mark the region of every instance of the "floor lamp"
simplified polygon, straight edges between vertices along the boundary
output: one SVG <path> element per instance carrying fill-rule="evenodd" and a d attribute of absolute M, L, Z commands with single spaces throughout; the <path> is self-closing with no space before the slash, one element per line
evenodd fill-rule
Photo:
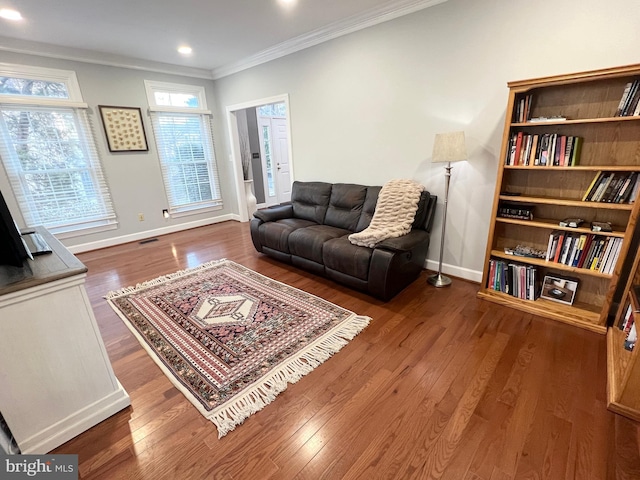
<path fill-rule="evenodd" d="M 456 132 L 440 134 L 436 134 L 433 150 L 432 158 L 432 162 L 437 163 L 446 162 L 445 173 L 445 187 L 444 206 L 439 263 L 438 273 L 427 278 L 428 283 L 437 287 L 444 287 L 451 284 L 451 279 L 442 274 L 442 267 L 445 238 L 445 233 L 447 217 L 447 210 L 450 178 L 452 168 L 451 163 L 468 159 L 465 142 L 464 131 Z"/>

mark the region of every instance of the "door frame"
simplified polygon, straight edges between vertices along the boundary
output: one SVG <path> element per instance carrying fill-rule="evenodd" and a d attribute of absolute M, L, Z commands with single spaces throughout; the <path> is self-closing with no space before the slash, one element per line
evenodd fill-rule
<path fill-rule="evenodd" d="M 242 171 L 239 137 L 237 125 L 237 117 L 236 112 L 238 111 L 275 103 L 284 103 L 286 112 L 288 136 L 287 145 L 289 156 L 291 182 L 294 182 L 294 173 L 291 132 L 291 119 L 288 94 L 281 94 L 279 95 L 253 100 L 238 104 L 231 105 L 226 107 L 229 146 L 230 150 L 230 158 L 232 165 L 238 210 L 241 222 L 246 222 L 250 220 L 247 210 L 247 206 L 244 191 L 244 181 Z"/>

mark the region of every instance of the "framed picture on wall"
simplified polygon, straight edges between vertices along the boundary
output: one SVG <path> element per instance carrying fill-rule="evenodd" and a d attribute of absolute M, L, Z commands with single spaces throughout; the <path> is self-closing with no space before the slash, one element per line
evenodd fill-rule
<path fill-rule="evenodd" d="M 110 152 L 123 152 L 148 151 L 147 141 L 142 120 L 141 108 L 135 107 L 105 106 L 100 105 L 99 108 L 108 146 Z"/>

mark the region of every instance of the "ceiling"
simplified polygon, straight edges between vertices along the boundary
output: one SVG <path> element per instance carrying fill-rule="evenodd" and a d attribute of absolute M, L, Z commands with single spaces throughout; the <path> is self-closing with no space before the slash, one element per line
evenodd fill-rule
<path fill-rule="evenodd" d="M 287 5 L 281 0 L 0 0 L 0 7 L 20 10 L 22 21 L 13 22 L 0 18 L 0 50 L 46 53 L 53 56 L 95 61 L 118 58 L 145 61 L 203 70 L 213 78 L 218 78 L 354 31 L 441 3 L 447 0 L 295 0 Z M 182 56 L 176 49 L 185 43 L 194 49 L 190 56 Z"/>

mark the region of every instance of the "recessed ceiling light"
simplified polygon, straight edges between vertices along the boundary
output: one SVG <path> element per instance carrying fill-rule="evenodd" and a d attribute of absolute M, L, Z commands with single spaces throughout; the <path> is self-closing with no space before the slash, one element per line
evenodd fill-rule
<path fill-rule="evenodd" d="M 296 3 L 296 0 L 279 0 L 280 3 L 286 5 L 292 5 Z"/>
<path fill-rule="evenodd" d="M 192 53 L 192 48 L 188 46 L 181 46 L 178 48 L 178 52 L 184 55 L 188 55 Z"/>
<path fill-rule="evenodd" d="M 5 8 L 1 8 L 3 9 L 0 9 L 0 17 L 6 19 L 15 21 L 22 20 L 22 15 L 18 11 L 10 9 Z"/>

